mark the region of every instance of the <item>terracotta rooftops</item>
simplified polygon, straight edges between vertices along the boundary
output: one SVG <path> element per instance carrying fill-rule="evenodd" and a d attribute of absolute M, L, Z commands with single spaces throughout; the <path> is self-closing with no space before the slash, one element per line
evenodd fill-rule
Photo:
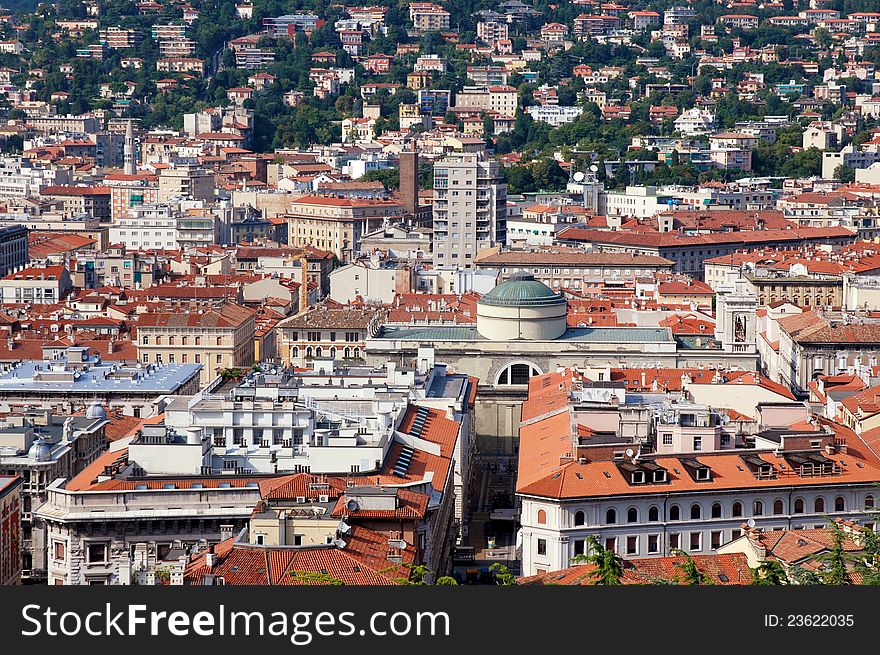
<path fill-rule="evenodd" d="M 682 565 L 688 560 L 685 556 L 667 556 L 669 557 L 637 558 L 624 560 L 623 568 L 622 585 L 632 585 L 655 584 L 658 578 L 684 584 Z M 739 553 L 725 554 L 697 555 L 692 556 L 694 563 L 699 571 L 709 577 L 714 584 L 725 585 L 749 584 L 751 576 L 746 555 Z M 595 567 L 591 564 L 584 564 L 519 579 L 518 585 L 592 585 L 596 582 L 593 574 Z"/>
<path fill-rule="evenodd" d="M 823 227 L 765 230 L 744 230 L 703 234 L 690 234 L 675 232 L 614 232 L 573 227 L 567 227 L 558 234 L 558 238 L 576 241 L 652 247 L 686 247 L 703 245 L 730 244 L 755 244 L 844 237 L 851 238 L 855 236 L 852 232 L 842 227 Z"/>
<path fill-rule="evenodd" d="M 185 585 L 202 585 L 204 575 L 209 574 L 223 578 L 225 585 L 316 585 L 329 584 L 360 585 L 388 585 L 403 584 L 410 574 L 405 565 L 414 563 L 417 549 L 411 545 L 393 552 L 401 558 L 399 564 L 389 560 L 390 548 L 387 536 L 360 526 L 352 526 L 343 546 L 339 543 L 305 547 L 259 546 L 228 540 L 213 547 L 217 562 L 209 567 L 207 552 L 200 554 L 187 565 L 184 575 Z"/>

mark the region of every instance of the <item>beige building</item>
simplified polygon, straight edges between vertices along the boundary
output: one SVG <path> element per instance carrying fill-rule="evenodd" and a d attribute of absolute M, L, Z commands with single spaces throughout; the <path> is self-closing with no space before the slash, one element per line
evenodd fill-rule
<path fill-rule="evenodd" d="M 474 261 L 475 269 L 493 271 L 499 274 L 499 282 L 509 279 L 517 272 L 529 273 L 542 283 L 552 288 L 578 288 L 589 283 L 606 280 L 630 281 L 637 277 L 650 277 L 659 272 L 671 272 L 675 263 L 662 257 L 650 255 L 636 255 L 629 253 L 596 253 L 574 248 L 560 247 L 526 250 L 503 249 L 500 245 L 480 251 Z"/>
<path fill-rule="evenodd" d="M 279 341 L 279 354 L 285 366 L 303 366 L 313 359 L 323 358 L 361 361 L 364 357 L 367 338 L 373 336 L 378 332 L 380 323 L 380 312 L 374 309 L 364 308 L 348 308 L 332 309 L 316 306 L 307 311 L 278 323 Z"/>
<path fill-rule="evenodd" d="M 361 237 L 382 227 L 384 221 L 402 216 L 403 208 L 398 201 L 369 199 L 330 197 L 306 195 L 289 204 L 288 223 L 288 243 L 293 246 L 302 247 L 310 246 L 333 252 L 339 259 L 350 259 L 352 253 L 359 251 Z"/>
<path fill-rule="evenodd" d="M 252 367 L 254 360 L 255 311 L 233 303 L 229 303 L 217 308 L 192 312 L 155 312 L 142 315 L 137 325 L 139 360 L 144 363 L 202 364 L 200 385 L 205 386 L 225 369 Z"/>
<path fill-rule="evenodd" d="M 183 197 L 210 202 L 214 200 L 214 192 L 215 186 L 214 177 L 212 173 L 195 165 L 178 165 L 172 168 L 162 169 L 159 175 L 159 184 L 158 197 L 159 203 L 164 203 L 176 198 Z"/>

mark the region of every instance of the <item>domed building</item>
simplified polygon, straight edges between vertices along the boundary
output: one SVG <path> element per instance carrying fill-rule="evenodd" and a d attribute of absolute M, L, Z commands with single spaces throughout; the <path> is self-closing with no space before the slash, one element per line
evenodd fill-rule
<path fill-rule="evenodd" d="M 477 331 L 482 337 L 494 341 L 529 340 L 555 340 L 566 332 L 567 302 L 565 298 L 526 272 L 517 272 L 507 280 L 494 288 L 477 302 Z"/>
<path fill-rule="evenodd" d="M 52 461 L 52 451 L 50 446 L 45 439 L 41 437 L 37 437 L 32 443 L 27 453 L 27 458 L 33 462 L 38 462 L 40 463 Z"/>

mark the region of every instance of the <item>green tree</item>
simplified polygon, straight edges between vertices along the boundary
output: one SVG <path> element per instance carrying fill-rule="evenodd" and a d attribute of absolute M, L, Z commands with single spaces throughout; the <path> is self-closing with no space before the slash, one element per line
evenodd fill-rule
<path fill-rule="evenodd" d="M 589 555 L 577 555 L 572 561 L 576 563 L 582 562 L 592 564 L 594 568 L 590 575 L 596 585 L 612 586 L 621 584 L 623 575 L 623 562 L 621 557 L 611 549 L 605 549 L 594 535 L 590 535 L 587 540 Z"/>
<path fill-rule="evenodd" d="M 785 570 L 779 561 L 775 560 L 764 560 L 755 568 L 751 570 L 752 579 L 750 584 L 763 586 L 788 584 L 788 581 Z"/>
<path fill-rule="evenodd" d="M 388 190 L 399 189 L 400 185 L 399 169 L 384 169 L 369 171 L 359 179 L 366 182 L 373 181 L 382 182 L 383 186 Z"/>
<path fill-rule="evenodd" d="M 691 555 L 680 549 L 674 549 L 672 554 L 685 558 L 682 562 L 676 563 L 675 566 L 681 570 L 684 583 L 690 585 L 713 585 L 714 582 L 710 576 L 699 569 Z"/>
<path fill-rule="evenodd" d="M 301 583 L 321 585 L 340 586 L 344 586 L 344 582 L 328 574 L 310 571 L 292 571 L 288 574 Z"/>
<path fill-rule="evenodd" d="M 453 577 L 449 576 L 443 576 L 438 578 L 435 584 L 438 586 L 458 586 L 458 582 Z"/>
<path fill-rule="evenodd" d="M 844 183 L 851 183 L 855 181 L 855 170 L 851 167 L 844 164 L 839 164 L 834 171 L 834 178 Z"/>
<path fill-rule="evenodd" d="M 492 564 L 489 568 L 493 574 L 497 585 L 502 586 L 514 586 L 517 584 L 515 576 L 510 571 L 508 567 L 498 562 Z"/>
<path fill-rule="evenodd" d="M 822 579 L 815 571 L 799 566 L 791 566 L 787 572 L 789 581 L 793 584 L 804 585 L 817 585 L 822 584 Z"/>
<path fill-rule="evenodd" d="M 815 557 L 819 561 L 824 563 L 825 567 L 821 574 L 824 584 L 835 585 L 849 585 L 853 583 L 847 565 L 854 560 L 845 550 L 844 543 L 847 537 L 837 523 L 830 522 L 833 541 L 829 552 Z"/>

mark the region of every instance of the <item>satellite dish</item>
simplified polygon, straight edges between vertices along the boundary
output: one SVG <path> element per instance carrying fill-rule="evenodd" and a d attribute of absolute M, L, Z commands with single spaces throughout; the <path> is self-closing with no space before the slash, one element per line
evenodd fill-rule
<path fill-rule="evenodd" d="M 598 172 L 599 169 L 597 165 L 595 164 L 594 164 L 590 166 L 590 171 L 594 172 L 594 173 Z"/>
<path fill-rule="evenodd" d="M 635 453 L 634 453 L 633 449 L 629 448 L 625 451 L 625 452 L 628 457 L 633 457 Z"/>
<path fill-rule="evenodd" d="M 580 171 L 574 173 L 573 177 L 574 181 L 579 182 L 583 181 L 585 177 L 584 173 Z"/>
<path fill-rule="evenodd" d="M 353 512 L 357 512 L 360 508 L 359 504 L 356 500 L 352 499 L 347 502 L 346 506 L 349 511 Z"/>
<path fill-rule="evenodd" d="M 756 523 L 754 519 L 753 518 L 749 518 L 747 522 L 748 527 L 753 528 L 755 527 Z"/>

